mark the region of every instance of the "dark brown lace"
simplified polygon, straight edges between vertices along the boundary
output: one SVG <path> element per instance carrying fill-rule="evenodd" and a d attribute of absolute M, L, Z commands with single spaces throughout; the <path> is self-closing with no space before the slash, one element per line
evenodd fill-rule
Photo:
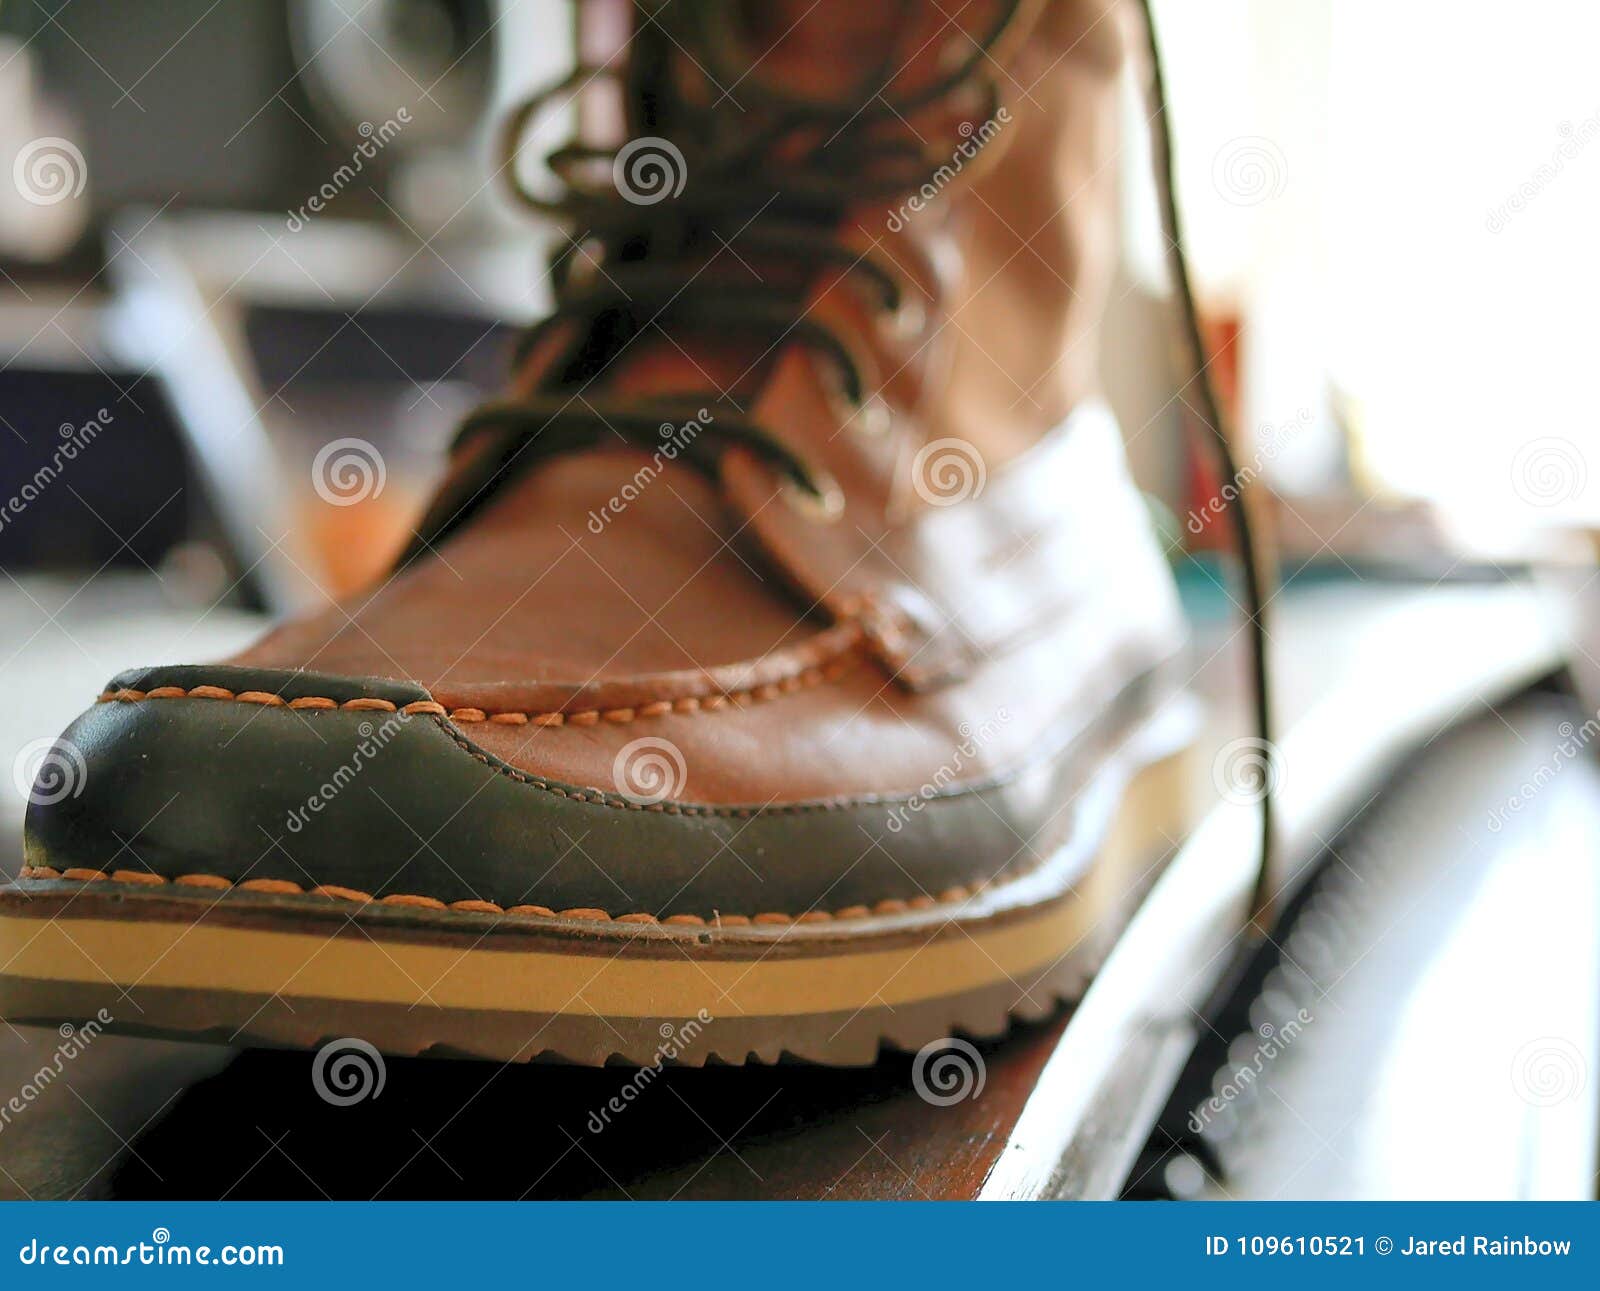
<path fill-rule="evenodd" d="M 830 500 L 837 489 L 816 464 L 747 417 L 729 392 L 713 390 L 626 400 L 605 389 L 602 379 L 635 340 L 657 325 L 673 336 L 718 336 L 808 347 L 831 363 L 845 398 L 858 407 L 867 397 L 861 362 L 849 338 L 804 311 L 818 275 L 831 269 L 869 291 L 874 306 L 892 314 L 901 310 L 906 292 L 894 263 L 843 243 L 838 233 L 850 205 L 915 189 L 949 159 L 931 152 L 905 128 L 908 117 L 971 97 L 970 112 L 991 116 L 1000 102 L 990 54 L 1024 9 L 1024 0 L 1005 0 L 987 30 L 959 44 L 960 56 L 948 70 L 911 89 L 896 89 L 893 47 L 860 78 L 857 91 L 836 103 L 801 100 L 766 85 L 737 66 L 735 0 L 679 0 L 641 18 L 623 66 L 585 67 L 521 105 L 508 120 L 502 151 L 516 198 L 532 210 L 559 219 L 573 234 L 549 265 L 557 307 L 521 336 L 513 360 L 519 365 L 549 338 L 567 335 L 530 397 L 480 407 L 458 429 L 456 448 L 472 444 L 474 465 L 436 501 L 405 559 L 436 543 L 492 491 L 546 457 L 620 439 L 654 449 L 662 426 L 713 409 L 683 457 L 712 474 L 724 448 L 735 445 L 758 454 L 813 499 Z M 683 189 L 660 202 L 631 202 L 616 183 L 617 147 L 567 143 L 546 159 L 562 187 L 558 197 L 540 196 L 515 177 L 520 142 L 542 111 L 608 79 L 622 83 L 630 139 L 665 139 L 683 156 Z M 770 282 L 731 280 L 703 272 L 722 246 L 736 244 L 739 256 L 784 267 Z M 736 84 L 743 112 L 719 102 L 720 86 Z"/>

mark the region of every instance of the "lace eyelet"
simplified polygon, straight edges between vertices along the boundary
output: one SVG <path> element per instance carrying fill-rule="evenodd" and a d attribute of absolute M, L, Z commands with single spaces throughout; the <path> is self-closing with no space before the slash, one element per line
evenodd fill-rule
<path fill-rule="evenodd" d="M 820 381 L 832 413 L 839 425 L 855 433 L 876 437 L 885 433 L 892 427 L 892 413 L 879 392 L 869 394 L 859 401 L 851 397 L 843 380 L 835 369 L 826 366 L 820 373 Z"/>
<path fill-rule="evenodd" d="M 865 435 L 876 438 L 888 433 L 893 424 L 893 414 L 885 401 L 878 395 L 872 395 L 853 411 L 847 423 L 851 428 Z"/>
<path fill-rule="evenodd" d="M 842 518 L 845 508 L 845 500 L 842 490 L 832 475 L 821 467 L 809 466 L 807 472 L 815 488 L 815 492 L 794 480 L 786 478 L 780 489 L 780 496 L 793 510 L 815 523 L 832 524 Z"/>
<path fill-rule="evenodd" d="M 921 301 L 907 294 L 902 300 L 898 308 L 889 315 L 889 324 L 891 332 L 898 338 L 904 340 L 913 340 L 921 337 L 926 328 L 928 316 L 926 309 Z"/>

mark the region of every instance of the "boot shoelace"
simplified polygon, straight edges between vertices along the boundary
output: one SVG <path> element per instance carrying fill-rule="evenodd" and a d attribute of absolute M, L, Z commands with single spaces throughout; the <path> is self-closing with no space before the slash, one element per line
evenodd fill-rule
<path fill-rule="evenodd" d="M 1239 486 L 1249 478 L 1237 465 L 1232 440 L 1209 369 L 1210 364 L 1189 269 L 1175 187 L 1173 151 L 1161 51 L 1150 0 L 1140 0 L 1148 62 L 1151 137 L 1163 233 L 1191 371 L 1186 386 L 1194 386 L 1208 441 L 1226 479 L 1236 486 L 1235 496 L 1226 504 L 1240 558 L 1252 694 L 1253 721 L 1258 737 L 1271 755 L 1276 727 L 1271 694 L 1265 616 L 1268 557 L 1248 513 L 1254 493 Z M 1279 898 L 1279 883 L 1274 842 L 1275 796 L 1268 778 L 1260 798 L 1258 868 L 1245 923 L 1244 953 L 1237 956 L 1229 977 L 1241 968 L 1249 951 L 1270 932 Z M 1225 993 L 1233 984 L 1226 976 L 1218 989 Z"/>
<path fill-rule="evenodd" d="M 615 437 L 653 450 L 672 424 L 695 419 L 700 433 L 679 445 L 685 460 L 713 476 L 723 449 L 738 445 L 766 461 L 822 515 L 836 515 L 843 500 L 823 469 L 742 413 L 730 392 L 714 390 L 667 397 L 617 398 L 600 383 L 633 342 L 657 325 L 673 335 L 694 334 L 808 347 L 828 362 L 853 413 L 867 402 L 863 361 L 849 339 L 824 321 L 805 316 L 806 299 L 819 274 L 830 269 L 868 290 L 874 310 L 891 319 L 908 317 L 905 287 L 892 262 L 849 246 L 837 232 L 851 204 L 916 189 L 945 161 L 911 137 L 903 120 L 971 94 L 975 111 L 991 116 L 999 107 L 1000 90 L 988 68 L 996 45 L 1039 0 L 1004 0 L 986 31 L 961 43 L 959 59 L 917 88 L 894 93 L 894 44 L 860 79 L 858 91 L 835 103 L 796 99 L 739 72 L 729 0 L 676 0 L 674 30 L 667 31 L 664 11 L 642 19 L 624 68 L 585 66 L 522 104 L 509 117 L 503 138 L 504 165 L 519 203 L 576 231 L 549 263 L 557 303 L 551 315 L 525 329 L 512 355 L 515 369 L 552 338 L 566 335 L 530 396 L 479 407 L 458 429 L 454 449 L 472 445 L 474 468 L 433 508 L 407 558 L 443 536 L 492 490 L 547 456 L 599 446 Z M 541 197 L 516 177 L 515 160 L 525 134 L 545 110 L 607 80 L 622 80 L 632 139 L 666 140 L 683 160 L 682 186 L 669 200 L 638 202 L 620 190 L 617 168 L 626 148 L 567 143 L 547 156 L 546 165 L 562 183 L 559 196 Z M 721 248 L 737 243 L 736 255 L 780 267 L 782 282 L 740 281 L 705 272 Z M 671 51 L 684 48 L 710 91 L 696 97 Z M 720 85 L 738 85 L 744 113 L 719 104 Z"/>
<path fill-rule="evenodd" d="M 813 499 L 826 502 L 836 486 L 798 452 L 746 417 L 726 393 L 619 401 L 582 395 L 641 333 L 658 322 L 698 333 L 764 337 L 812 348 L 835 365 L 844 395 L 858 408 L 866 397 L 860 362 L 848 340 L 823 322 L 803 317 L 804 298 L 817 271 L 831 268 L 868 286 L 890 316 L 905 306 L 900 278 L 892 267 L 843 243 L 836 231 L 846 208 L 866 198 L 897 195 L 917 187 L 942 163 L 896 124 L 970 90 L 983 97 L 985 117 L 999 108 L 999 86 L 984 66 L 1011 30 L 1030 27 L 1044 0 L 1004 0 L 990 25 L 948 69 L 917 89 L 892 94 L 894 44 L 839 105 L 792 98 L 737 71 L 730 0 L 676 0 L 680 20 L 669 33 L 661 9 L 641 16 L 625 71 L 584 66 L 513 111 L 503 138 L 505 170 L 514 177 L 519 144 L 541 111 L 603 78 L 623 81 L 631 135 L 673 139 L 688 172 L 669 202 L 629 202 L 615 183 L 618 148 L 569 143 L 549 154 L 547 166 L 564 184 L 559 197 L 542 198 L 513 177 L 513 193 L 524 205 L 579 230 L 550 260 L 557 305 L 550 316 L 525 330 L 513 356 L 516 367 L 562 328 L 574 332 L 531 397 L 482 407 L 464 420 L 455 443 L 488 440 L 470 471 L 435 502 L 402 564 L 445 536 L 492 489 L 544 457 L 603 444 L 609 435 L 654 449 L 664 428 L 709 403 L 720 409 L 685 448 L 685 460 L 713 474 L 723 448 L 736 445 L 755 452 Z M 1152 132 L 1162 223 L 1196 393 L 1208 441 L 1227 479 L 1242 479 L 1213 384 L 1190 278 L 1173 184 L 1173 158 L 1159 44 L 1148 0 L 1141 0 L 1149 66 Z M 1264 623 L 1265 563 L 1242 496 L 1227 504 L 1241 560 L 1257 730 L 1265 743 L 1273 732 Z M 748 253 L 802 267 L 796 288 L 697 280 L 710 256 L 736 238 Z M 1270 790 L 1261 801 L 1261 860 L 1247 928 L 1252 940 L 1267 933 L 1275 897 Z M 748 113 L 720 109 L 721 91 L 701 101 L 683 92 L 683 73 L 671 53 L 688 45 L 709 86 L 739 85 Z M 573 273 L 586 241 L 599 245 L 598 274 Z M 899 0 L 903 17 L 915 0 Z"/>

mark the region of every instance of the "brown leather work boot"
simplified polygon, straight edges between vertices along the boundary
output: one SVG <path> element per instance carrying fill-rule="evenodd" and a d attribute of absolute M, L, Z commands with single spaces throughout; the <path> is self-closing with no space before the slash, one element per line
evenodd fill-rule
<path fill-rule="evenodd" d="M 102 1007 L 131 1028 L 306 1045 L 352 1033 L 386 1050 L 601 1061 L 872 1060 L 883 1041 L 911 1048 L 955 1030 L 990 1036 L 1079 992 L 1179 822 L 1172 769 L 1188 735 L 1181 611 L 1111 414 L 1095 396 L 1096 327 L 1113 261 L 1117 89 L 1126 32 L 1110 0 L 871 5 L 593 3 L 583 28 L 582 141 L 553 155 L 561 212 L 575 235 L 553 266 L 559 308 L 527 334 L 506 399 L 470 417 L 411 551 L 378 587 L 276 631 L 228 662 L 123 672 L 61 738 L 71 785 L 41 781 L 28 820 L 27 871 L 0 907 L 3 1012 L 18 1021 L 78 1017 Z"/>

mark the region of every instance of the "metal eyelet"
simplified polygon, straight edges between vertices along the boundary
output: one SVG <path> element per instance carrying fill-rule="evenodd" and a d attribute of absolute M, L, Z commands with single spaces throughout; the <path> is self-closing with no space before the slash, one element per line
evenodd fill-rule
<path fill-rule="evenodd" d="M 894 335 L 903 340 L 914 340 L 922 335 L 927 325 L 928 317 L 927 311 L 922 302 L 909 294 L 903 297 L 898 308 L 889 315 L 890 328 Z"/>
<path fill-rule="evenodd" d="M 886 402 L 878 395 L 872 395 L 853 411 L 847 422 L 849 426 L 863 434 L 876 438 L 885 434 L 892 428 L 893 416 Z"/>
<path fill-rule="evenodd" d="M 859 403 L 851 397 L 837 371 L 831 368 L 823 368 L 820 377 L 821 385 L 833 415 L 840 426 L 857 433 L 875 437 L 886 433 L 892 426 L 892 413 L 880 393 L 867 394 Z"/>
<path fill-rule="evenodd" d="M 780 495 L 791 508 L 813 522 L 827 524 L 835 523 L 842 517 L 845 509 L 844 494 L 834 477 L 824 469 L 816 466 L 808 466 L 807 473 L 815 487 L 815 492 L 792 479 L 785 479 L 780 489 Z"/>

